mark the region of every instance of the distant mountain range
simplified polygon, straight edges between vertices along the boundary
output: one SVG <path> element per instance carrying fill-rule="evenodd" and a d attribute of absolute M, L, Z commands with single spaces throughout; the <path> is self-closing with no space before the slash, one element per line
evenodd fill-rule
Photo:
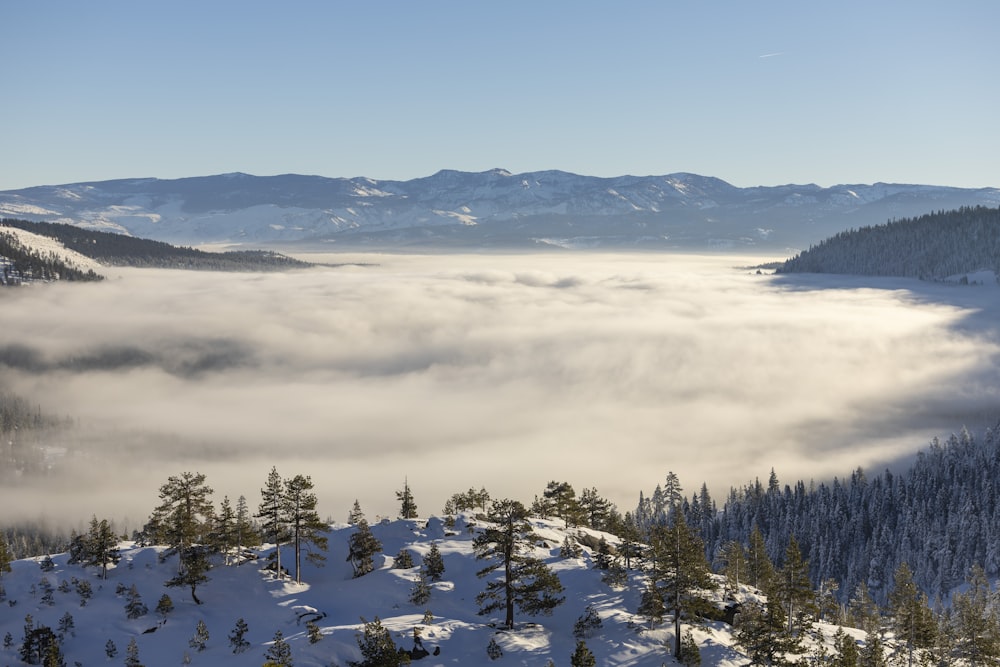
<path fill-rule="evenodd" d="M 963 206 L 1000 206 L 999 188 L 967 189 L 927 185 L 890 184 L 819 186 L 811 184 L 740 188 L 715 178 L 683 173 L 662 176 L 599 178 L 552 170 L 518 174 L 496 169 L 479 173 L 444 170 L 428 177 L 402 181 L 291 175 L 259 177 L 240 173 L 169 180 L 147 178 L 42 186 L 0 192 L 0 215 L 30 220 L 67 223 L 92 230 L 111 231 L 178 244 L 237 243 L 253 246 L 271 246 L 282 243 L 335 245 L 345 247 L 570 248 L 801 249 L 843 230 Z"/>

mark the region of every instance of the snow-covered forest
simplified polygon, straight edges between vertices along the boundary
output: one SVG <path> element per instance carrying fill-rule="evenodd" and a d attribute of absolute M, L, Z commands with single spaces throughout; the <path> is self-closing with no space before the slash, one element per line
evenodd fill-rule
<path fill-rule="evenodd" d="M 975 437 L 965 430 L 943 442 L 932 442 L 906 471 L 873 474 L 857 469 L 842 481 L 781 486 L 776 475 L 731 491 L 720 508 L 704 486 L 688 494 L 677 476 L 668 472 L 662 484 L 624 513 L 592 487 L 576 490 L 567 482 L 551 481 L 530 503 L 494 497 L 484 488 L 455 492 L 440 511 L 422 511 L 408 483 L 395 491 L 398 517 L 367 519 L 359 501 L 344 509 L 344 521 L 321 520 L 311 479 L 303 474 L 283 478 L 276 469 L 247 486 L 260 492 L 217 500 L 204 473 L 171 474 L 158 491 L 159 503 L 141 530 L 119 535 L 110 519 L 92 517 L 88 530 L 70 535 L 58 553 L 20 554 L 6 537 L 0 543 L 0 630 L 7 663 L 46 664 L 220 664 L 389 665 L 419 658 L 425 664 L 596 664 L 655 665 L 674 657 L 682 664 L 908 664 L 912 654 L 923 664 L 995 664 L 1000 658 L 1000 609 L 993 583 L 997 576 L 995 499 L 1000 449 L 993 429 Z M 28 408 L 8 399 L 5 424 L 32 414 Z"/>
<path fill-rule="evenodd" d="M 867 226 L 840 232 L 781 264 L 778 272 L 795 273 L 834 273 L 877 276 L 913 277 L 928 280 L 939 280 L 984 271 L 1000 276 L 1000 208 L 977 206 L 936 212 L 912 218 L 895 219 L 880 225 Z"/>

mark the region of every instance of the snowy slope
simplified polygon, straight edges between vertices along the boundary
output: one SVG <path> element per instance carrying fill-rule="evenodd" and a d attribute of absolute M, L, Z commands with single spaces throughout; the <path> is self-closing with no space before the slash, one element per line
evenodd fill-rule
<path fill-rule="evenodd" d="M 21 244 L 42 256 L 54 255 L 67 265 L 84 271 L 100 269 L 101 265 L 91 258 L 67 248 L 60 242 L 55 239 L 10 226 L 0 225 L 0 231 L 14 235 Z"/>
<path fill-rule="evenodd" d="M 818 186 L 814 184 L 740 188 L 715 178 L 683 173 L 656 176 L 600 178 L 557 171 L 515 173 L 497 169 L 479 173 L 443 170 L 431 176 L 407 181 L 380 181 L 369 178 L 329 178 L 291 174 L 261 177 L 238 173 L 171 180 L 149 178 L 44 186 L 0 192 L 0 215 L 38 221 L 63 222 L 104 231 L 115 231 L 185 245 L 219 242 L 260 244 L 281 241 L 335 242 L 341 245 L 533 246 L 542 243 L 559 246 L 722 247 L 734 246 L 803 247 L 850 227 L 883 223 L 891 217 L 903 217 L 968 205 L 998 205 L 1000 188 L 971 190 L 936 186 L 892 184 Z"/>
<path fill-rule="evenodd" d="M 493 636 L 504 652 L 501 665 L 567 664 L 576 644 L 572 627 L 589 603 L 601 616 L 603 627 L 587 642 L 600 665 L 656 666 L 674 663 L 663 646 L 673 639 L 671 622 L 651 630 L 634 613 L 639 603 L 640 575 L 633 573 L 629 587 L 621 591 L 605 586 L 588 550 L 577 559 L 559 559 L 559 547 L 566 534 L 557 522 L 536 521 L 536 531 L 546 544 L 535 551 L 557 572 L 565 588 L 566 600 L 551 617 L 518 615 L 514 632 L 496 631 L 497 617 L 477 616 L 475 598 L 485 585 L 475 574 L 483 565 L 472 556 L 473 527 L 460 515 L 455 530 L 446 530 L 441 519 L 387 521 L 372 528 L 385 549 L 371 574 L 355 579 L 345 557 L 351 525 L 332 525 L 326 567 L 305 566 L 302 585 L 276 579 L 262 567 L 263 559 L 236 566 L 218 565 L 209 572 L 211 580 L 197 590 L 203 605 L 193 603 L 187 590 L 162 585 L 174 573 L 176 558 L 159 563 L 160 548 L 122 544 L 122 560 L 103 582 L 95 570 L 67 564 L 66 554 L 53 556 L 55 569 L 43 573 L 37 559 L 20 560 L 1 580 L 8 603 L 0 606 L 0 634 L 10 633 L 13 645 L 0 649 L 0 663 L 15 663 L 27 613 L 36 624 L 56 628 L 66 613 L 72 615 L 76 636 L 66 636 L 62 647 L 68 665 L 122 664 L 129 641 L 135 638 L 142 663 L 150 667 L 181 664 L 230 665 L 262 664 L 267 646 L 279 629 L 291 647 L 294 664 L 300 667 L 342 665 L 361 658 L 355 638 L 362 620 L 379 616 L 400 648 L 413 648 L 413 629 L 420 627 L 424 648 L 441 652 L 414 662 L 420 666 L 491 665 L 485 649 Z M 711 622 L 693 633 L 700 647 L 703 665 L 737 666 L 747 661 L 733 645 L 729 626 Z M 435 540 L 446 564 L 443 580 L 434 584 L 429 604 L 418 607 L 407 601 L 422 558 Z M 125 617 L 125 597 L 115 592 L 120 585 L 135 585 L 150 613 L 132 621 Z M 228 638 L 240 617 L 247 621 L 250 650 L 234 656 Z M 204 621 L 211 636 L 203 653 L 188 646 L 199 620 Z M 392 569 L 392 557 L 403 548 L 411 550 L 416 569 Z M 95 594 L 84 607 L 73 588 L 74 579 L 90 581 Z M 309 643 L 304 622 L 317 617 L 324 639 L 314 644 Z M 153 610 L 164 592 L 173 600 L 174 610 L 162 618 Z M 42 602 L 42 578 L 56 588 L 52 607 Z M 117 646 L 118 656 L 110 661 L 104 652 L 109 639 Z M 425 609 L 435 616 L 432 625 L 422 624 Z M 283 550 L 282 563 L 291 563 L 291 549 Z M 821 625 L 826 636 L 836 629 Z"/>

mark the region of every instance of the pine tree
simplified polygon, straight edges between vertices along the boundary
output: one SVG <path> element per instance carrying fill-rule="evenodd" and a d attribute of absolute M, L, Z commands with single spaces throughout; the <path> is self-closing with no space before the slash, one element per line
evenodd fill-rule
<path fill-rule="evenodd" d="M 94 515 L 90 523 L 89 530 L 85 539 L 85 547 L 82 562 L 87 565 L 101 567 L 101 578 L 106 580 L 108 565 L 118 563 L 120 559 L 118 548 L 118 541 L 112 526 L 105 518 L 99 522 Z"/>
<path fill-rule="evenodd" d="M 214 511 L 210 498 L 213 489 L 205 485 L 205 474 L 184 472 L 179 476 L 172 476 L 160 489 L 161 504 L 155 509 L 150 523 L 157 526 L 157 537 L 170 547 L 169 552 L 177 552 L 179 559 L 178 575 L 166 582 L 166 586 L 185 586 L 190 588 L 192 599 L 198 604 L 202 604 L 196 594 L 197 586 L 209 580 L 206 572 L 210 569 L 205 545 Z"/>
<path fill-rule="evenodd" d="M 410 593 L 409 600 L 412 604 L 419 606 L 423 606 L 429 601 L 431 594 L 431 588 L 425 575 L 424 572 L 420 572 Z"/>
<path fill-rule="evenodd" d="M 504 626 L 511 630 L 514 626 L 514 606 L 531 616 L 540 613 L 548 614 L 565 599 L 557 595 L 564 590 L 557 576 L 540 560 L 527 554 L 537 540 L 527 520 L 527 511 L 520 502 L 506 499 L 493 502 L 487 518 L 493 525 L 488 526 L 474 538 L 473 546 L 477 559 L 493 561 L 476 574 L 481 579 L 502 568 L 503 578 L 488 581 L 486 589 L 476 597 L 482 615 L 500 609 L 505 609 Z"/>
<path fill-rule="evenodd" d="M 576 644 L 576 648 L 571 656 L 571 663 L 572 667 L 596 667 L 596 660 L 594 655 L 588 647 L 585 641 L 578 639 Z"/>
<path fill-rule="evenodd" d="M 283 570 L 281 564 L 281 546 L 287 536 L 287 519 L 285 509 L 285 484 L 275 467 L 271 469 L 265 487 L 261 489 L 262 500 L 255 516 L 261 520 L 261 528 L 265 538 L 271 540 L 275 545 L 275 551 L 276 565 L 275 570 L 277 579 L 283 578 Z"/>
<path fill-rule="evenodd" d="M 68 611 L 60 619 L 58 625 L 58 629 L 61 640 L 67 636 L 75 636 L 75 622 L 72 616 Z"/>
<path fill-rule="evenodd" d="M 356 498 L 348 515 L 347 522 L 350 525 L 357 525 L 360 521 L 365 520 L 365 515 L 360 505 L 359 501 Z"/>
<path fill-rule="evenodd" d="M 134 637 L 129 640 L 126 650 L 125 667 L 143 667 L 139 657 L 139 652 L 137 643 Z"/>
<path fill-rule="evenodd" d="M 752 586 L 761 590 L 768 589 L 774 576 L 774 567 L 767 552 L 766 543 L 759 527 L 755 524 L 750 535 L 749 542 L 746 553 L 747 575 L 747 582 Z"/>
<path fill-rule="evenodd" d="M 235 519 L 235 530 L 236 534 L 237 550 L 240 555 L 240 562 L 242 562 L 242 554 L 244 547 L 260 545 L 260 541 L 253 527 L 246 499 L 244 495 L 240 495 L 237 501 Z"/>
<path fill-rule="evenodd" d="M 266 664 L 273 667 L 293 667 L 291 646 L 285 641 L 281 631 L 277 630 L 271 643 L 265 653 Z"/>
<path fill-rule="evenodd" d="M 229 565 L 232 551 L 237 547 L 237 537 L 236 514 L 228 496 L 224 496 L 220 504 L 219 510 L 215 517 L 214 527 L 212 533 L 213 548 L 224 555 L 225 564 Z"/>
<path fill-rule="evenodd" d="M 583 519 L 587 526 L 596 530 L 610 532 L 615 519 L 616 509 L 613 503 L 599 495 L 596 488 L 589 488 L 582 491 L 579 497 L 579 505 L 582 513 Z"/>
<path fill-rule="evenodd" d="M 550 481 L 543 493 L 543 516 L 553 515 L 563 519 L 565 527 L 578 525 L 584 517 L 582 509 L 576 498 L 576 493 L 572 486 L 567 482 Z"/>
<path fill-rule="evenodd" d="M 774 578 L 774 593 L 778 595 L 784 605 L 788 619 L 788 632 L 792 632 L 794 628 L 803 629 L 808 625 L 807 616 L 816 613 L 815 598 L 809 577 L 809 563 L 803 559 L 796 538 L 791 536 L 785 552 L 785 562 Z"/>
<path fill-rule="evenodd" d="M 363 659 L 360 663 L 351 663 L 356 667 L 395 667 L 410 663 L 409 654 L 399 652 L 389 632 L 381 623 L 380 619 L 377 615 L 371 622 L 367 621 L 362 617 L 363 628 L 362 632 L 356 634 L 356 640 Z"/>
<path fill-rule="evenodd" d="M 165 618 L 169 613 L 173 611 L 174 607 L 172 600 L 165 592 L 159 599 L 155 608 L 155 612 Z"/>
<path fill-rule="evenodd" d="M 382 545 L 375 537 L 371 531 L 365 519 L 361 518 L 356 525 L 356 531 L 350 535 L 347 560 L 351 562 L 354 569 L 354 576 L 357 578 L 374 571 L 374 556 L 381 551 Z"/>
<path fill-rule="evenodd" d="M 740 613 L 740 622 L 735 634 L 736 641 L 744 650 L 751 661 L 749 665 L 793 665 L 786 657 L 787 653 L 798 650 L 798 643 L 787 634 L 786 620 L 783 608 L 779 601 L 770 599 L 763 604 L 751 601 L 744 604 Z"/>
<path fill-rule="evenodd" d="M 105 645 L 105 651 L 106 655 L 110 660 L 116 657 L 118 653 L 117 647 L 115 643 L 112 639 L 108 639 Z"/>
<path fill-rule="evenodd" d="M 583 613 L 577 620 L 574 625 L 573 636 L 579 640 L 588 639 L 592 637 L 603 627 L 603 623 L 598 613 L 592 605 L 587 605 Z"/>
<path fill-rule="evenodd" d="M 897 567 L 894 577 L 894 585 L 889 597 L 889 603 L 892 626 L 898 639 L 905 641 L 907 649 L 908 665 L 913 665 L 913 653 L 916 648 L 931 648 L 935 640 L 935 622 L 925 595 L 921 594 L 913 580 L 913 574 L 908 564 L 904 562 Z"/>
<path fill-rule="evenodd" d="M 1000 657 L 1000 620 L 989 581 L 982 567 L 977 565 L 973 567 L 970 574 L 968 591 L 953 594 L 954 626 L 958 638 L 956 649 L 958 656 L 967 660 L 972 665 L 998 664 Z"/>
<path fill-rule="evenodd" d="M 671 511 L 670 525 L 658 525 L 653 528 L 650 539 L 650 552 L 648 572 L 657 589 L 664 595 L 668 608 L 672 609 L 674 620 L 674 656 L 680 661 L 683 657 L 683 648 L 681 644 L 681 619 L 684 614 L 699 615 L 707 612 L 710 606 L 707 597 L 715 587 L 706 558 L 703 542 L 691 531 L 679 507 Z"/>
<path fill-rule="evenodd" d="M 666 607 L 664 603 L 664 596 L 659 586 L 652 579 L 648 580 L 646 589 L 641 594 L 639 606 L 637 610 L 638 614 L 648 619 L 650 629 L 662 622 L 666 613 Z"/>
<path fill-rule="evenodd" d="M 228 637 L 233 653 L 238 655 L 248 650 L 251 646 L 250 642 L 245 639 L 248 628 L 247 624 L 242 617 L 237 620 L 234 628 Z"/>
<path fill-rule="evenodd" d="M 440 581 L 445 571 L 444 561 L 437 542 L 433 540 L 428 552 L 424 557 L 422 567 L 424 573 L 431 581 L 435 582 Z"/>
<path fill-rule="evenodd" d="M 412 519 L 418 517 L 417 508 L 407 480 L 404 478 L 404 490 L 395 492 L 397 499 L 400 503 L 400 517 L 404 519 Z"/>
<path fill-rule="evenodd" d="M 409 569 L 414 567 L 413 557 L 410 551 L 406 548 L 402 548 L 395 557 L 392 564 L 393 569 Z"/>
<path fill-rule="evenodd" d="M 487 646 L 486 652 L 489 659 L 495 661 L 503 656 L 503 652 L 500 646 L 496 641 L 495 637 L 491 637 L 490 641 Z"/>
<path fill-rule="evenodd" d="M 721 556 L 723 563 L 723 573 L 726 579 L 725 590 L 728 597 L 735 599 L 739 593 L 740 584 L 744 582 L 747 575 L 747 562 L 743 546 L 738 542 L 733 540 L 726 543 Z"/>
<path fill-rule="evenodd" d="M 199 620 L 196 626 L 195 633 L 189 641 L 189 646 L 199 652 L 205 651 L 210 635 L 204 620 Z"/>
<path fill-rule="evenodd" d="M 136 619 L 148 613 L 148 608 L 143 602 L 140 594 L 136 586 L 132 585 L 128 590 L 125 608 L 127 618 L 132 619 Z"/>
<path fill-rule="evenodd" d="M 80 599 L 80 606 L 82 607 L 86 606 L 88 601 L 92 596 L 93 592 L 90 582 L 86 580 L 80 580 L 74 579 L 74 585 L 76 592 Z"/>
<path fill-rule="evenodd" d="M 285 499 L 288 524 L 291 530 L 291 538 L 294 545 L 295 563 L 295 583 L 301 583 L 301 554 L 303 546 L 308 550 L 307 561 L 319 567 L 325 559 L 324 555 L 308 548 L 311 546 L 323 552 L 327 551 L 328 539 L 323 533 L 330 528 L 320 518 L 316 510 L 317 498 L 312 492 L 313 484 L 309 476 L 297 475 L 285 483 Z"/>
<path fill-rule="evenodd" d="M 308 621 L 306 624 L 307 633 L 310 644 L 314 644 L 317 643 L 323 639 L 323 634 L 318 624 L 313 621 Z"/>

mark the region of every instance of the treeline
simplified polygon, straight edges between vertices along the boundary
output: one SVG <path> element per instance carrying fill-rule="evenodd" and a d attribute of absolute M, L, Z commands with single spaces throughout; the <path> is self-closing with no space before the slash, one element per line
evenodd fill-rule
<path fill-rule="evenodd" d="M 22 244 L 15 234 L 0 229 L 0 284 L 9 286 L 35 281 L 65 280 L 70 281 L 98 281 L 104 278 L 90 269 L 85 271 L 69 264 L 54 253 L 43 254 Z"/>
<path fill-rule="evenodd" d="M 258 250 L 230 251 L 220 253 L 208 252 L 186 247 L 178 247 L 167 243 L 112 233 L 88 230 L 62 223 L 34 222 L 9 218 L 0 220 L 0 224 L 18 228 L 58 240 L 67 248 L 91 258 L 106 266 L 118 266 L 229 271 L 274 271 L 312 266 L 311 264 L 270 251 Z M 0 257 L 5 254 L 0 249 Z"/>
<path fill-rule="evenodd" d="M 937 280 L 981 270 L 991 270 L 1000 275 L 1000 208 L 977 206 L 937 212 L 914 218 L 894 219 L 884 224 L 843 231 L 786 261 L 776 271 L 780 273 L 832 273 L 877 276 L 912 277 L 927 280 Z"/>

